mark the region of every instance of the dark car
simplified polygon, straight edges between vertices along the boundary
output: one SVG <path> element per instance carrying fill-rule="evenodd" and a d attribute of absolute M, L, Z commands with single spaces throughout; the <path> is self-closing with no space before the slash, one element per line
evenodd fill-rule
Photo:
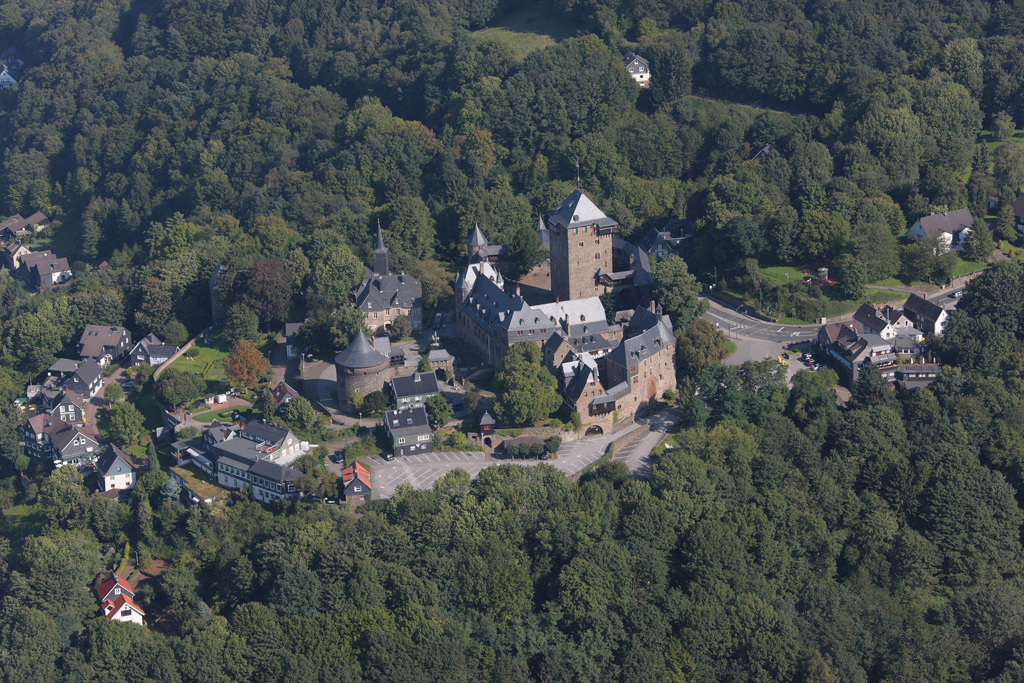
<path fill-rule="evenodd" d="M 381 454 L 381 456 L 385 461 L 392 461 L 394 458 L 394 454 L 392 453 L 385 452 Z"/>
<path fill-rule="evenodd" d="M 338 450 L 329 456 L 330 461 L 336 464 L 340 464 L 344 467 L 345 461 L 345 457 L 342 451 Z"/>

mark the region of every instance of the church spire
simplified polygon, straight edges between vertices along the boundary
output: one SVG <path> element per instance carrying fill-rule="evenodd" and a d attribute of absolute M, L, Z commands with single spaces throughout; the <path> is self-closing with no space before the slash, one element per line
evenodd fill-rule
<path fill-rule="evenodd" d="M 377 245 L 373 253 L 373 268 L 374 274 L 386 278 L 389 274 L 388 251 L 384 243 L 380 222 L 378 218 Z"/>

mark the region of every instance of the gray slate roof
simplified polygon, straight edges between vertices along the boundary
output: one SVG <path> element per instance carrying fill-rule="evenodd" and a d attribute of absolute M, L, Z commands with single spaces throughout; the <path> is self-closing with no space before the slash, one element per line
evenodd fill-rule
<path fill-rule="evenodd" d="M 923 298 L 916 294 L 911 294 L 904 304 L 904 311 L 909 312 L 917 318 L 921 318 L 933 322 L 937 321 L 944 309 L 937 305 Z"/>
<path fill-rule="evenodd" d="M 646 66 L 649 66 L 649 62 L 644 58 L 633 52 L 628 52 L 623 56 L 624 64 L 627 66 L 633 62 L 634 60 L 639 62 Z"/>
<path fill-rule="evenodd" d="M 404 273 L 399 275 L 391 274 L 384 276 L 376 274 L 362 281 L 355 291 L 355 303 L 363 312 L 382 311 L 388 308 L 413 308 L 421 305 L 422 287 L 418 280 L 410 275 Z"/>
<path fill-rule="evenodd" d="M 473 246 L 483 247 L 488 245 L 488 242 L 480 229 L 478 224 L 474 224 L 474 229 L 471 234 L 468 242 L 468 246 L 475 247 Z"/>
<path fill-rule="evenodd" d="M 932 235 L 939 232 L 954 234 L 972 226 L 974 222 L 974 218 L 969 210 L 965 208 L 953 211 L 943 212 L 921 217 L 920 221 L 922 227 L 928 235 Z"/>
<path fill-rule="evenodd" d="M 421 407 L 417 407 L 396 411 L 385 411 L 385 424 L 388 430 L 392 435 L 399 436 L 419 435 L 430 432 L 429 421 L 425 408 Z"/>
<path fill-rule="evenodd" d="M 96 469 L 101 477 L 125 474 L 142 467 L 142 462 L 127 454 L 112 444 L 108 444 L 105 449 L 96 462 Z"/>
<path fill-rule="evenodd" d="M 674 348 L 675 341 L 671 324 L 667 316 L 663 316 L 658 319 L 657 323 L 626 339 L 607 356 L 608 361 L 627 368 L 658 353 L 665 348 Z M 645 316 L 638 315 L 639 309 L 630 320 L 630 330 L 637 330 L 642 328 L 642 323 L 651 320 Z M 635 326 L 633 321 L 640 318 Z M 655 314 L 650 315 L 656 318 Z"/>
<path fill-rule="evenodd" d="M 389 358 L 376 351 L 361 329 L 349 346 L 335 357 L 334 361 L 337 366 L 354 369 L 373 367 L 385 362 L 390 362 Z"/>
<path fill-rule="evenodd" d="M 105 349 L 109 348 L 117 354 L 117 348 L 124 337 L 130 340 L 130 335 L 125 328 L 117 326 L 86 325 L 85 329 L 79 341 L 80 349 L 80 357 L 85 358 L 98 358 L 103 356 Z"/>
<path fill-rule="evenodd" d="M 594 225 L 601 227 L 611 227 L 619 225 L 616 220 L 610 218 L 594 204 L 592 200 L 580 190 L 576 189 L 567 197 L 559 207 L 548 214 L 550 224 L 566 228 Z"/>
<path fill-rule="evenodd" d="M 78 368 L 81 362 L 73 360 L 61 358 L 59 358 L 47 369 L 51 372 L 60 373 L 74 373 Z"/>
<path fill-rule="evenodd" d="M 301 472 L 291 467 L 282 465 L 264 460 L 259 460 L 249 468 L 249 474 L 261 477 L 275 482 L 284 483 L 294 482 L 302 476 Z"/>
<path fill-rule="evenodd" d="M 288 429 L 271 424 L 264 421 L 250 420 L 241 431 L 240 434 L 243 438 L 279 446 L 283 445 L 290 433 Z"/>
<path fill-rule="evenodd" d="M 95 361 L 90 359 L 82 363 L 74 373 L 72 380 L 77 379 L 87 386 L 91 385 L 101 376 L 103 371 L 101 366 Z"/>
<path fill-rule="evenodd" d="M 408 375 L 395 376 L 392 380 L 393 391 L 398 399 L 411 396 L 420 396 L 433 393 L 438 393 L 439 389 L 436 376 L 433 372 L 419 372 Z"/>

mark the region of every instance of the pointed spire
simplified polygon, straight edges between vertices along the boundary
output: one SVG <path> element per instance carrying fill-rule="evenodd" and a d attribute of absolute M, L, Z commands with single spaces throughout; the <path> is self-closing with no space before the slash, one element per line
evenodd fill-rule
<path fill-rule="evenodd" d="M 375 251 L 378 252 L 386 252 L 387 250 L 383 240 L 382 230 L 379 218 L 378 219 L 377 244 Z"/>
<path fill-rule="evenodd" d="M 474 229 L 470 237 L 468 244 L 471 247 L 483 247 L 488 245 L 488 242 L 480 229 L 478 224 L 474 224 Z"/>
<path fill-rule="evenodd" d="M 389 277 L 389 265 L 388 252 L 383 240 L 382 229 L 378 218 L 377 246 L 373 253 L 373 271 L 375 275 L 382 277 Z"/>

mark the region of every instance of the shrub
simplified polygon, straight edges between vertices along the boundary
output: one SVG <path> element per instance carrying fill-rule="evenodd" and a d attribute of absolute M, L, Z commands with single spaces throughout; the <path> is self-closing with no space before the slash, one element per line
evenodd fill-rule
<path fill-rule="evenodd" d="M 545 445 L 547 452 L 552 454 L 556 453 L 559 449 L 562 443 L 561 437 L 556 435 L 548 439 Z"/>

